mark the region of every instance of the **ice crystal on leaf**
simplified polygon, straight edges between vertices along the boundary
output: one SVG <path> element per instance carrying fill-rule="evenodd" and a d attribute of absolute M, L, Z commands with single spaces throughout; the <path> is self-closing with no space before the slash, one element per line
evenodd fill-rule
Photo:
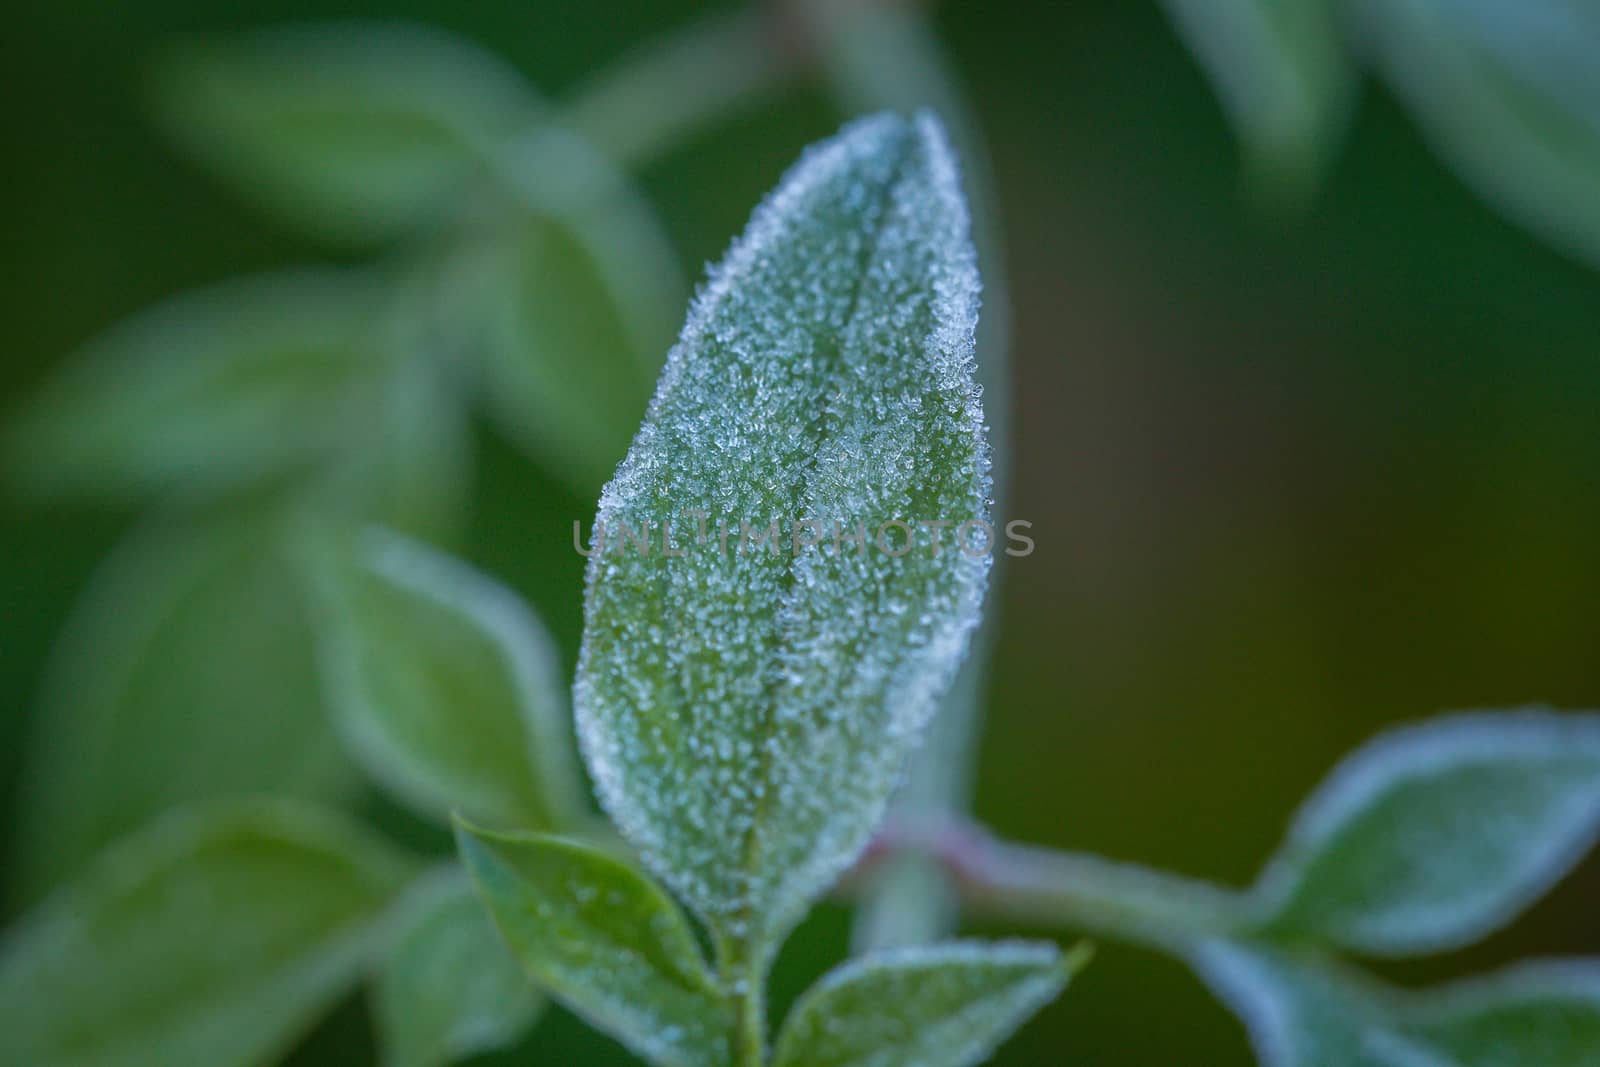
<path fill-rule="evenodd" d="M 583 749 L 607 809 L 650 866 L 722 936 L 770 947 L 865 844 L 979 617 L 989 565 L 982 526 L 962 524 L 988 520 L 988 452 L 973 363 L 979 285 L 956 166 L 937 121 L 880 115 L 860 120 L 806 153 L 760 209 L 697 298 L 631 450 L 602 496 L 596 526 L 609 543 L 589 563 L 585 638 L 575 693 Z M 650 550 L 617 535 L 621 525 L 651 532 Z M 751 538 L 775 522 L 777 542 Z"/>

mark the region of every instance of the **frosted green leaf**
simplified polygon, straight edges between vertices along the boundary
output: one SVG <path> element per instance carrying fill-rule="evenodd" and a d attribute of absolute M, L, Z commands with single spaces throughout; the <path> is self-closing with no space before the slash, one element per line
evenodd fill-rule
<path fill-rule="evenodd" d="M 687 919 L 658 886 L 617 859 L 590 846 L 544 835 L 504 836 L 457 824 L 460 852 L 497 927 L 525 968 L 550 995 L 648 1060 L 663 1067 L 723 1067 L 731 1062 L 727 1036 L 732 1030 L 732 1015 L 720 990 L 708 972 Z"/>
<path fill-rule="evenodd" d="M 51 660 L 29 747 L 21 795 L 16 868 L 28 898 L 57 881 L 108 843 L 142 825 L 156 814 L 197 799 L 259 792 L 330 798 L 346 792 L 356 777 L 324 713 L 318 690 L 313 641 L 297 574 L 284 548 L 285 516 L 277 498 L 235 501 L 218 513 L 164 512 L 147 520 L 105 560 L 75 607 Z"/>
<path fill-rule="evenodd" d="M 511 1044 L 534 1023 L 544 1001 L 499 937 L 464 872 L 452 867 L 422 878 L 397 902 L 387 921 L 387 949 L 373 989 L 373 1014 L 386 1067 L 439 1067 Z"/>
<path fill-rule="evenodd" d="M 75 882 L 19 921 L 0 951 L 0 1026 L 6 1062 L 31 1067 L 126 1067 L 137 1063 L 171 1067 L 249 1067 L 275 1061 L 354 984 L 364 965 L 380 910 L 404 879 L 405 867 L 361 827 L 313 810 L 255 801 L 196 809 L 166 818 L 110 849 Z"/>
<path fill-rule="evenodd" d="M 1384 1003 L 1394 997 L 1354 974 L 1279 954 L 1267 949 L 1217 941 L 1198 948 L 1191 961 L 1209 986 L 1245 1024 L 1261 1067 L 1460 1067 L 1434 1049 L 1402 1035 L 1384 1016 Z"/>
<path fill-rule="evenodd" d="M 501 825 L 548 829 L 569 824 L 583 805 L 567 722 L 567 706 L 553 643 L 539 621 L 516 595 L 468 566 L 402 536 L 371 527 L 353 538 L 336 538 L 316 555 L 319 648 L 328 706 L 353 755 L 370 774 L 422 814 L 445 820 L 453 809 Z"/>
<path fill-rule="evenodd" d="M 956 527 L 988 516 L 988 454 L 972 364 L 978 281 L 956 169 L 936 120 L 863 119 L 807 153 L 753 218 L 695 302 L 634 445 L 602 497 L 596 524 L 609 535 L 608 551 L 590 558 L 585 637 L 575 693 L 580 739 L 606 809 L 655 871 L 726 939 L 765 952 L 864 845 L 962 654 L 978 614 L 990 561 L 975 527 L 958 549 Z M 625 540 L 622 525 L 651 529 L 652 551 Z M 864 545 L 832 544 L 834 523 L 844 537 L 863 527 Z M 936 552 L 936 529 L 886 525 L 949 522 Z M 751 537 L 776 523 L 776 536 L 760 544 Z M 795 548 L 816 530 L 826 545 Z"/>
<path fill-rule="evenodd" d="M 445 216 L 455 208 L 451 195 L 471 179 L 485 177 L 484 154 L 537 118 L 537 103 L 518 75 L 484 49 L 417 24 L 353 22 L 263 30 L 223 42 L 193 43 L 171 50 L 158 69 L 154 85 L 156 111 L 176 141 L 253 201 L 314 235 L 343 242 L 390 239 Z"/>
<path fill-rule="evenodd" d="M 1419 996 L 1403 1018 L 1407 1032 L 1448 1054 L 1459 1067 L 1588 1067 L 1600 1054 L 1600 960 L 1529 962 L 1491 976 L 1459 982 Z"/>
<path fill-rule="evenodd" d="M 1283 847 L 1256 887 L 1256 904 L 1265 911 L 1264 927 L 1275 936 L 1320 938 L 1371 954 L 1396 955 L 1433 951 L 1468 943 L 1509 922 L 1569 869 L 1600 833 L 1600 716 L 1531 712 L 1458 715 L 1394 731 L 1363 747 L 1345 761 L 1300 811 Z"/>
<path fill-rule="evenodd" d="M 1303 809 L 1283 851 L 1264 877 L 1257 894 L 1270 906 L 1274 931 L 1314 933 L 1369 952 L 1401 953 L 1460 944 L 1503 924 L 1566 871 L 1600 831 L 1600 716 L 1532 713 L 1457 716 L 1390 733 L 1351 756 Z"/>
<path fill-rule="evenodd" d="M 343 443 L 364 388 L 382 363 L 369 335 L 377 307 L 378 291 L 365 279 L 328 270 L 248 279 L 177 297 L 114 328 L 70 361 L 6 430 L 7 463 L 12 478 L 41 493 L 107 493 L 127 495 L 180 487 L 212 489 L 273 475 L 327 455 Z"/>
<path fill-rule="evenodd" d="M 1314 179 L 1341 132 L 1353 79 L 1332 0 L 1163 0 L 1169 15 L 1206 72 L 1238 132 L 1252 166 L 1263 178 L 1295 186 Z"/>
<path fill-rule="evenodd" d="M 1425 137 L 1478 193 L 1539 237 L 1600 266 L 1600 71 L 1593 59 L 1600 51 L 1600 10 L 1579 0 L 1363 0 L 1353 6 L 1379 68 L 1417 120 Z"/>
<path fill-rule="evenodd" d="M 776 1045 L 774 1067 L 967 1067 L 981 1062 L 1023 1022 L 1057 995 L 1088 956 L 1083 950 L 1064 957 L 1054 946 L 1040 943 L 999 942 L 958 942 L 922 947 L 887 950 L 848 962 L 824 977 L 798 1001 L 785 1023 Z"/>

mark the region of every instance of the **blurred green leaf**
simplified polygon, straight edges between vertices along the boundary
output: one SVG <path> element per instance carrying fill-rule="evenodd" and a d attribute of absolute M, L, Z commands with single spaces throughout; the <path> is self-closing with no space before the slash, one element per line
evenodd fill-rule
<path fill-rule="evenodd" d="M 1319 175 L 1340 136 L 1354 80 L 1332 0 L 1162 0 L 1169 15 L 1209 77 L 1242 140 L 1253 176 L 1269 189 L 1291 197 L 1303 195 Z"/>
<path fill-rule="evenodd" d="M 458 824 L 458 841 L 462 855 L 499 930 L 527 970 L 556 998 L 651 1062 L 668 1067 L 715 1067 L 730 1064 L 731 1011 L 706 967 L 687 919 L 659 887 L 615 858 L 589 846 L 543 835 L 503 836 Z"/>
<path fill-rule="evenodd" d="M 458 867 L 426 875 L 397 902 L 387 922 L 387 950 L 376 979 L 373 995 L 375 1021 L 386 1067 L 439 1067 L 512 1043 L 535 1022 L 544 1001 L 500 939 L 468 879 Z"/>
<path fill-rule="evenodd" d="M 382 363 L 371 334 L 381 292 L 368 278 L 348 273 L 306 271 L 234 282 L 175 298 L 113 329 L 68 363 L 7 429 L 6 452 L 12 478 L 41 493 L 141 493 L 177 487 L 215 489 L 273 475 L 324 457 L 345 444 L 349 419 Z"/>
<path fill-rule="evenodd" d="M 316 796 L 336 796 L 355 779 L 321 707 L 310 630 L 294 569 L 284 549 L 286 516 L 280 498 L 235 501 L 213 513 L 163 512 L 148 519 L 106 560 L 76 607 L 52 659 L 25 770 L 18 829 L 17 863 L 25 894 L 31 896 L 68 874 L 102 846 L 170 807 L 198 798 L 263 792 Z"/>
<path fill-rule="evenodd" d="M 1600 71 L 1593 58 L 1600 53 L 1600 9 L 1574 0 L 1519 0 L 1514 4 L 1484 0 L 1363 0 L 1354 6 L 1377 64 L 1437 150 L 1473 188 L 1501 210 L 1550 243 L 1600 267 Z"/>
<path fill-rule="evenodd" d="M 222 42 L 188 44 L 171 49 L 155 71 L 155 104 L 161 120 L 178 144 L 261 206 L 315 236 L 341 242 L 385 240 L 436 222 L 458 211 L 465 181 L 486 175 L 485 155 L 538 117 L 540 108 L 521 78 L 489 52 L 438 31 L 406 23 L 352 22 L 263 30 Z"/>
<path fill-rule="evenodd" d="M 172 815 L 113 847 L 70 886 L 25 917 L 9 934 L 0 955 L 0 1033 L 7 1062 L 34 1067 L 253 1067 L 286 1052 L 315 1018 L 351 988 L 363 966 L 377 915 L 406 873 L 398 858 L 362 829 L 326 814 L 278 803 L 221 804 Z"/>
<path fill-rule="evenodd" d="M 1208 985 L 1245 1023 L 1261 1067 L 1456 1067 L 1425 1046 L 1403 1035 L 1383 1017 L 1383 991 L 1350 972 L 1336 970 L 1311 960 L 1298 959 L 1264 948 L 1215 941 L 1198 949 L 1191 960 Z M 1546 1065 L 1521 1064 L 1517 1067 L 1542 1067 Z"/>
<path fill-rule="evenodd" d="M 1310 958 L 1289 956 L 1258 946 L 1217 942 L 1200 947 L 1192 960 L 1204 978 L 1246 1023 L 1263 1067 L 1585 1067 L 1600 1053 L 1600 968 L 1594 960 L 1524 963 L 1500 973 L 1418 992 L 1389 988 L 1357 972 Z"/>
<path fill-rule="evenodd" d="M 472 230 L 445 274 L 441 291 L 444 308 L 478 356 L 484 405 L 511 439 L 585 495 L 593 494 L 614 469 L 638 423 L 687 294 L 677 255 L 655 210 L 628 175 L 574 132 L 549 122 L 517 139 L 499 158 L 498 177 L 510 200 L 490 225 Z"/>
<path fill-rule="evenodd" d="M 369 773 L 422 814 L 445 820 L 453 809 L 502 825 L 547 829 L 569 825 L 583 807 L 564 692 L 554 647 L 542 624 L 514 594 L 464 564 L 399 535 L 372 528 L 351 539 L 337 538 L 316 555 L 319 646 L 328 704 L 354 756 Z"/>
<path fill-rule="evenodd" d="M 808 904 L 864 847 L 976 624 L 990 556 L 956 549 L 955 527 L 987 515 L 987 449 L 971 362 L 978 281 L 956 169 L 937 121 L 883 115 L 859 121 L 808 152 L 761 207 L 695 304 L 632 450 L 603 496 L 596 525 L 610 533 L 611 549 L 590 559 L 585 638 L 575 693 L 584 752 L 609 813 L 656 871 L 727 940 L 751 949 L 743 963 L 755 972 Z M 862 523 L 868 542 L 889 522 L 883 545 L 796 549 L 800 518 L 815 518 L 818 541 Z M 621 524 L 651 533 L 653 551 L 622 544 Z M 951 523 L 938 553 L 922 518 Z M 771 543 L 751 544 L 739 524 L 773 531 Z M 721 549 L 718 521 L 730 523 L 728 551 Z M 697 539 L 694 510 L 709 518 Z M 670 522 L 673 553 L 661 549 Z"/>
<path fill-rule="evenodd" d="M 648 403 L 650 375 L 643 367 L 664 352 L 669 335 L 647 356 L 627 329 L 623 306 L 628 294 L 614 290 L 587 250 L 565 225 L 525 215 L 472 245 L 458 258 L 451 281 L 458 319 L 472 338 L 483 405 L 500 429 L 537 461 L 588 496 L 612 473 Z"/>
<path fill-rule="evenodd" d="M 1281 852 L 1266 871 L 1256 891 L 1267 931 L 1276 936 L 1321 938 L 1368 953 L 1398 955 L 1443 949 L 1471 942 L 1509 921 L 1570 868 L 1600 833 L 1600 716 L 1524 712 L 1462 715 L 1430 721 L 1384 735 L 1344 761 L 1301 810 Z"/>
<path fill-rule="evenodd" d="M 1052 945 L 1037 943 L 992 943 L 966 942 L 886 951 L 853 960 L 831 972 L 797 1002 L 777 1041 L 774 1067 L 965 1067 L 982 1062 L 994 1048 L 1046 1003 L 1055 998 L 1088 957 L 1084 951 L 1065 957 Z"/>
<path fill-rule="evenodd" d="M 1456 983 L 1420 996 L 1404 1017 L 1406 1030 L 1446 1053 L 1458 1067 L 1587 1067 L 1600 1055 L 1600 960 L 1523 963 L 1498 974 Z"/>

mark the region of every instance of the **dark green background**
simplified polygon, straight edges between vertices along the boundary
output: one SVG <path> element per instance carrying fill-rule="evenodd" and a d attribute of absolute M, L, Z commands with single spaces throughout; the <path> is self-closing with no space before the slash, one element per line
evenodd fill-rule
<path fill-rule="evenodd" d="M 1002 619 L 977 814 L 1010 837 L 1083 848 L 1240 884 L 1274 845 L 1295 803 L 1338 757 L 1383 724 L 1457 708 L 1600 703 L 1594 606 L 1600 599 L 1600 285 L 1595 274 L 1538 245 L 1468 193 L 1434 157 L 1390 97 L 1370 84 L 1321 195 L 1294 218 L 1260 212 L 1241 182 L 1233 138 L 1197 68 L 1151 2 L 1024 3 L 950 0 L 935 18 L 992 146 L 1015 292 L 1014 516 L 1033 521 L 1038 552 L 1010 567 L 994 600 Z M 256 216 L 163 145 L 140 104 L 141 63 L 172 32 L 250 27 L 304 17 L 377 15 L 419 18 L 492 45 L 554 96 L 600 63 L 694 13 L 695 3 L 339 2 L 36 2 L 10 8 L 0 47 L 7 199 L 0 259 L 4 399 L 22 398 L 68 351 L 120 317 L 174 291 L 242 272 L 328 257 Z M 1174 963 L 1106 945 L 1077 985 L 1007 1047 L 997 1064 L 1247 1064 L 1243 1031 Z M 1 783 L 9 813 L 40 668 L 72 599 L 132 514 L 7 499 L 0 550 Z M 831 131 L 838 119 L 816 91 L 798 90 L 674 151 L 642 174 L 689 266 L 715 258 L 802 145 Z M 571 520 L 592 510 L 488 433 L 483 434 L 470 554 L 533 599 L 570 654 L 576 651 L 582 561 L 567 547 Z M 1490 965 L 1523 955 L 1600 953 L 1600 866 L 1593 862 L 1511 931 L 1464 955 L 1386 970 L 1408 982 Z M 781 1002 L 844 949 L 845 916 L 826 908 L 796 936 L 777 977 Z M 560 1015 L 504 1063 L 621 1063 Z M 354 1002 L 300 1053 L 297 1064 L 347 1064 L 363 1053 L 365 1019 Z"/>

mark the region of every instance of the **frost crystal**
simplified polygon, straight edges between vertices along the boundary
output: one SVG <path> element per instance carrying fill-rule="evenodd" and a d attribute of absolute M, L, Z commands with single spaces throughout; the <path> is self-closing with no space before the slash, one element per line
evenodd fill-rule
<path fill-rule="evenodd" d="M 585 637 L 575 691 L 583 750 L 608 811 L 661 877 L 723 935 L 765 943 L 779 936 L 864 846 L 977 621 L 990 560 L 957 531 L 965 522 L 988 519 L 989 458 L 972 360 L 979 283 L 956 166 L 936 120 L 876 116 L 856 122 L 806 153 L 761 208 L 697 298 L 633 446 L 601 498 L 597 528 L 651 530 L 651 550 L 617 537 L 589 563 Z M 768 528 L 778 522 L 773 543 L 747 542 Z"/>

